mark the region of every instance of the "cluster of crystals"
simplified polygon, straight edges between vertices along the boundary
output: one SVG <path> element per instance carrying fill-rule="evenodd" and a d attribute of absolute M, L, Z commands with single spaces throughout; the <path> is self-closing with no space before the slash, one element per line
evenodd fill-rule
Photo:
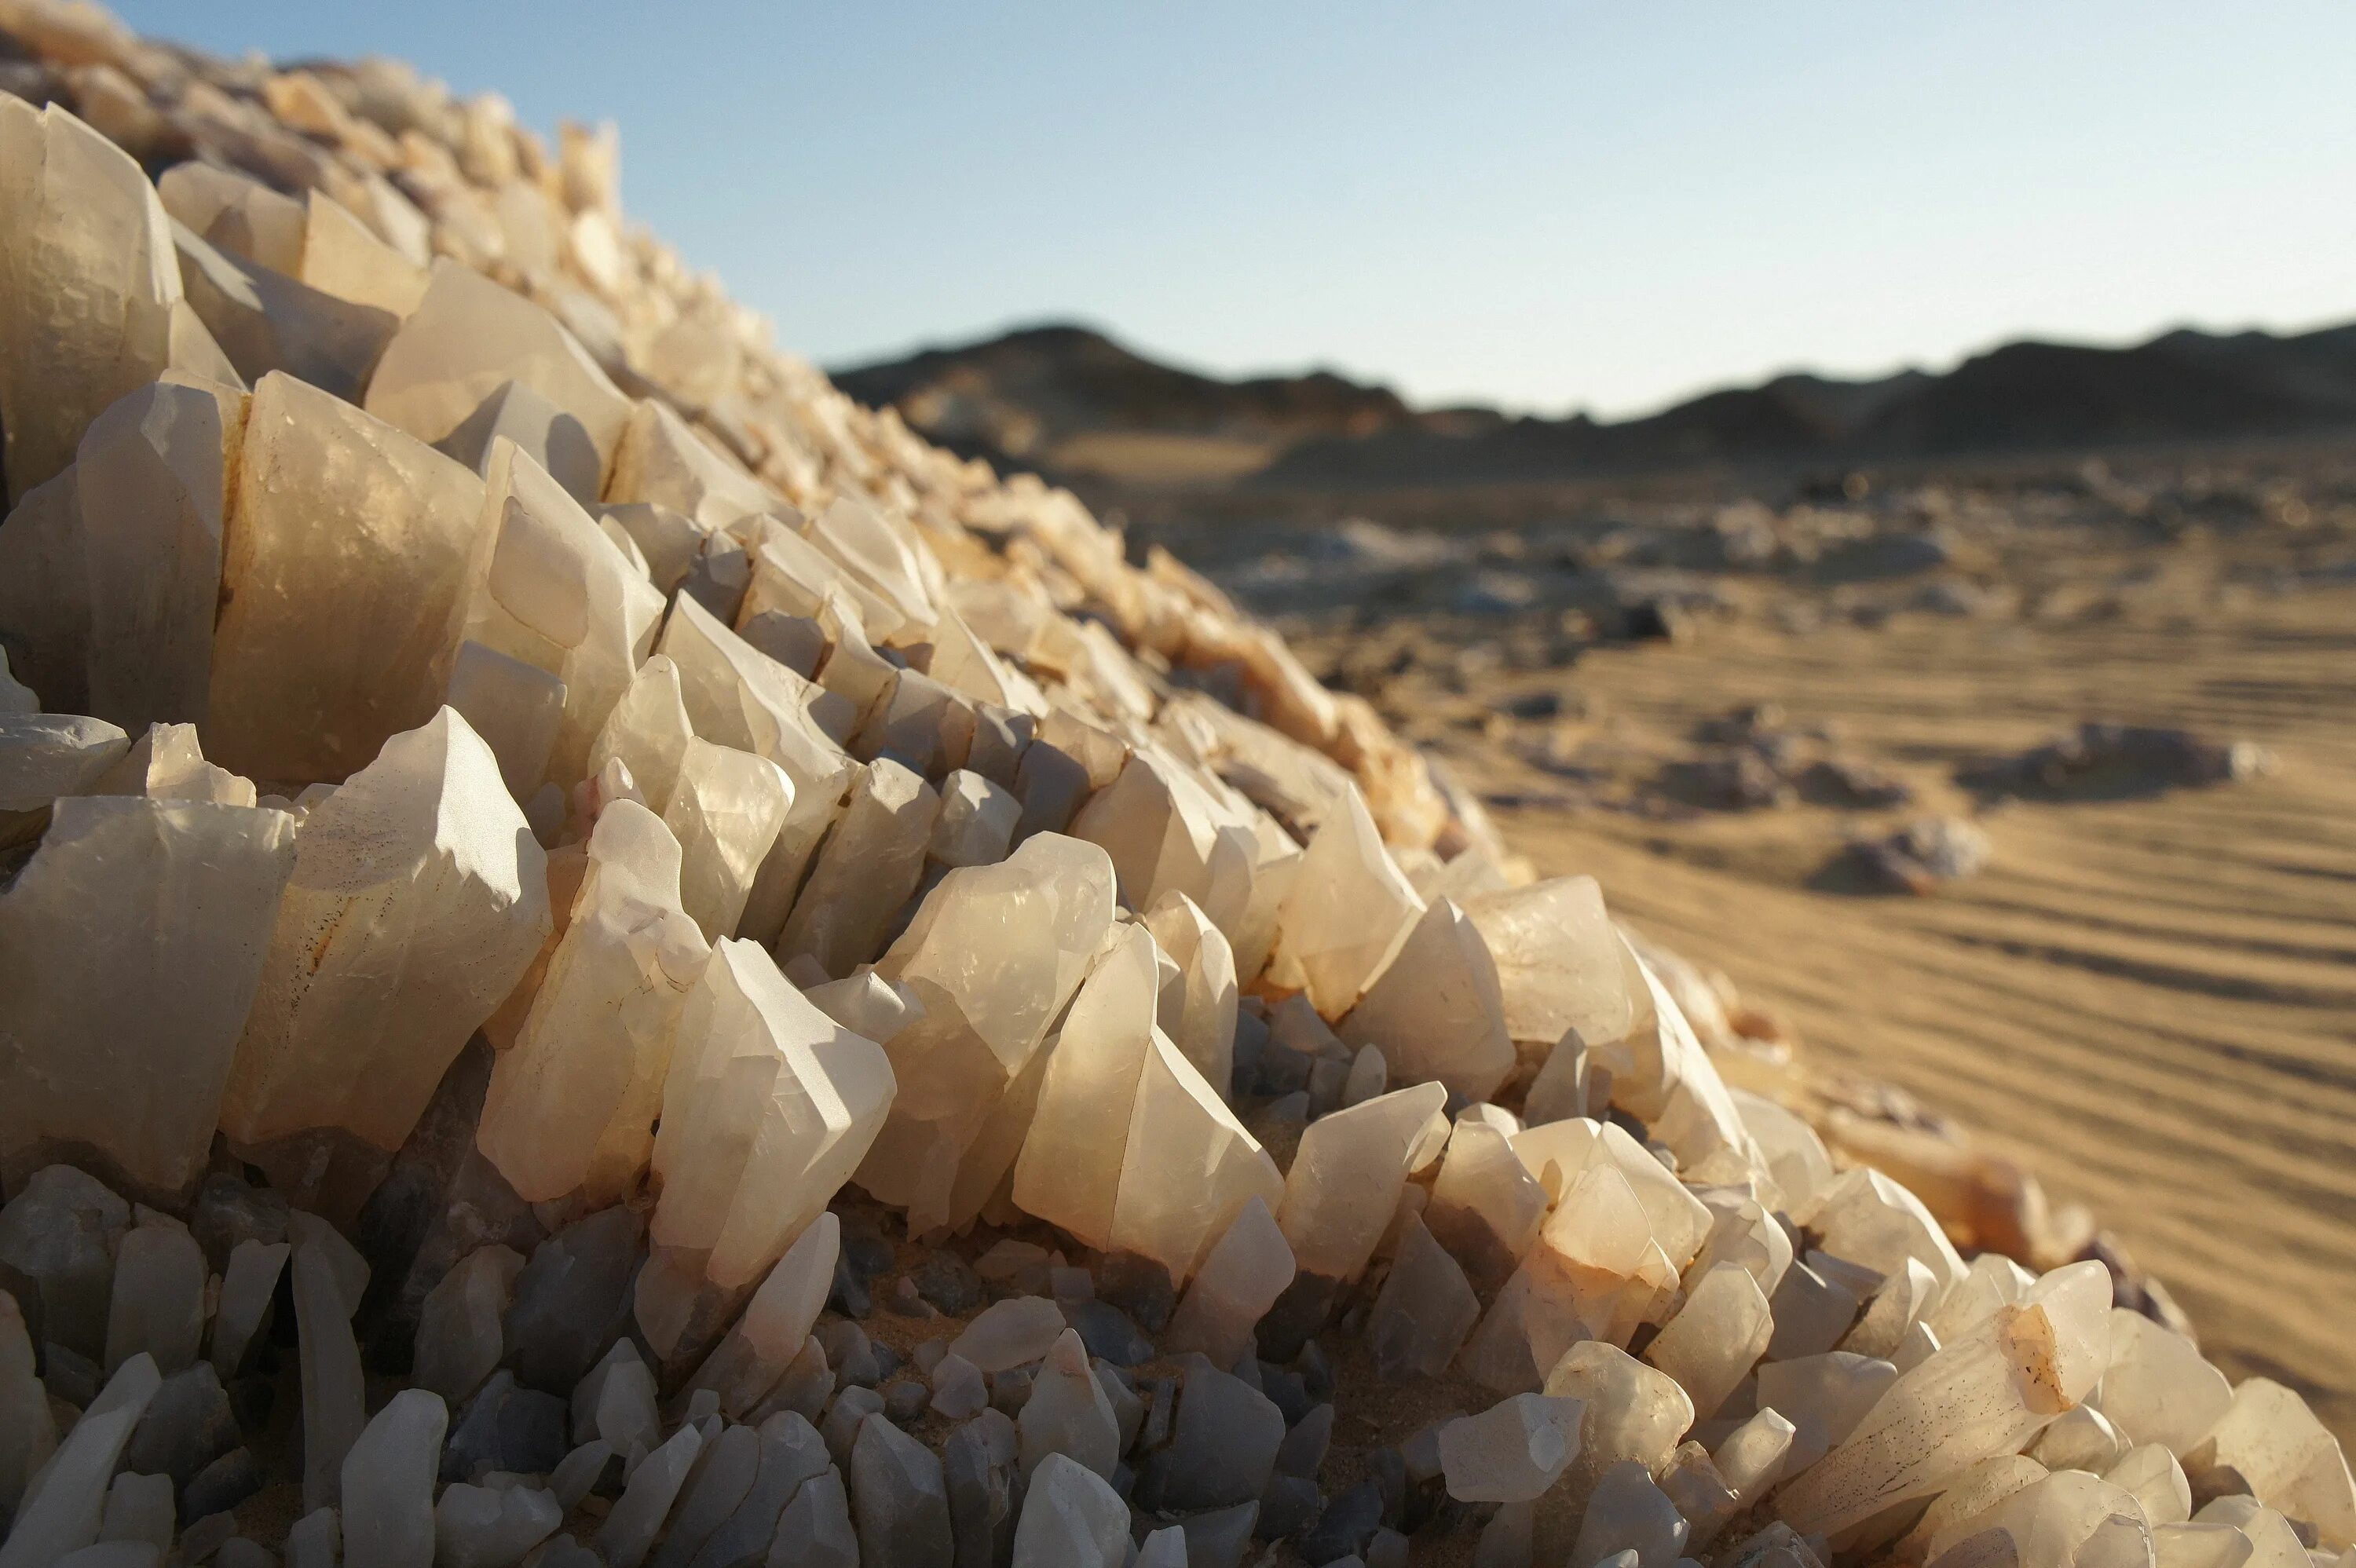
<path fill-rule="evenodd" d="M 1723 1082 L 1665 969 L 1638 956 L 1590 879 L 1517 880 L 1477 808 L 1173 560 L 1136 568 L 1072 496 L 939 453 L 767 347 L 759 323 L 618 219 L 612 137 L 568 132 L 553 155 L 494 98 L 463 102 L 386 63 L 278 71 L 144 43 L 86 4 L 0 0 L 0 408 L 9 510 L 0 528 L 0 1568 L 296 1564 L 1233 1565 L 1263 1540 L 1315 1563 L 1403 1563 L 1419 1541 L 1472 1536 L 1489 1568 L 1894 1560 L 2233 1568 L 2356 1543 L 2356 1496 L 2338 1444 L 2287 1388 L 2227 1381 L 2173 1330 L 2116 1307 L 2100 1262 L 2031 1275 L 1997 1252 L 1965 1262 L 1916 1198 L 1870 1168 L 1839 1171 L 1803 1121 Z M 1463 1411 L 1349 1451 L 1357 1480 L 1325 1489 L 1338 1413 L 1376 1381 L 1439 1392 Z"/>

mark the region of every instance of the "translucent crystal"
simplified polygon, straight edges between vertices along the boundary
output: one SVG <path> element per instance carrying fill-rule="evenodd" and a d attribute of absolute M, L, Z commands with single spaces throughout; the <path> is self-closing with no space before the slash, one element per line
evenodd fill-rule
<path fill-rule="evenodd" d="M 391 426 L 284 374 L 271 374 L 256 386 L 237 476 L 236 527 L 229 534 L 204 731 L 208 747 L 224 765 L 246 775 L 289 782 L 339 782 L 372 761 L 389 736 L 425 724 L 439 705 L 482 554 L 483 485 L 474 475 Z"/>
<path fill-rule="evenodd" d="M 284 273 L 216 248 L 185 226 L 175 222 L 173 234 L 187 304 L 237 373 L 248 382 L 273 372 L 286 373 L 345 400 L 356 400 L 398 322 L 391 313 L 320 292 Z"/>
<path fill-rule="evenodd" d="M 1030 1480 L 1013 1541 L 1012 1563 L 1018 1568 L 1125 1568 L 1130 1550 L 1129 1504 L 1100 1476 L 1059 1452 L 1045 1455 Z"/>
<path fill-rule="evenodd" d="M 1711 1267 L 1691 1288 L 1686 1302 L 1647 1348 L 1644 1358 L 1676 1379 L 1691 1398 L 1697 1416 L 1708 1420 L 1766 1350 L 1775 1328 L 1767 1300 L 1752 1275 L 1739 1264 L 1729 1263 Z"/>
<path fill-rule="evenodd" d="M 566 784 L 593 771 L 592 746 L 647 656 L 663 611 L 663 597 L 544 467 L 511 441 L 493 440 L 484 467 L 492 545 L 487 572 L 469 611 L 468 636 L 537 667 L 563 684 L 562 715 L 551 752 L 549 776 Z"/>
<path fill-rule="evenodd" d="M 233 1141 L 251 1146 L 315 1127 L 341 1127 L 387 1151 L 400 1148 L 466 1040 L 514 987 L 550 932 L 546 859 L 499 777 L 496 757 L 460 716 L 445 707 L 423 728 L 390 737 L 375 760 L 307 815 L 221 1109 L 221 1125 Z"/>
<path fill-rule="evenodd" d="M 2020 1489 L 2046 1477 L 2046 1468 L 2022 1455 L 1999 1455 L 1982 1461 L 1967 1469 L 1933 1500 L 1896 1548 L 1912 1560 L 1932 1562 L 1980 1530 L 1980 1516 Z"/>
<path fill-rule="evenodd" d="M 755 878 L 775 844 L 793 802 L 793 784 L 775 763 L 734 748 L 715 745 L 699 739 L 689 740 L 663 817 L 682 848 L 682 904 L 712 942 L 735 933 Z"/>
<path fill-rule="evenodd" d="M 125 1473 L 117 1475 L 108 1489 L 100 1532 L 100 1542 L 139 1546 L 153 1553 L 158 1563 L 170 1549 L 176 1522 L 173 1478 L 167 1475 Z"/>
<path fill-rule="evenodd" d="M 1596 1564 L 1619 1554 L 1633 1553 L 1634 1568 L 1673 1568 L 1683 1553 L 1689 1530 L 1688 1524 L 1640 1464 L 1622 1461 L 1604 1469 L 1590 1494 L 1569 1563 Z"/>
<path fill-rule="evenodd" d="M 594 1201 L 616 1198 L 630 1189 L 653 1155 L 653 1130 L 681 1006 L 709 956 L 704 939 L 680 905 L 678 843 L 652 813 L 626 800 L 605 808 L 589 842 L 589 866 L 565 931 L 515 1045 L 498 1059 L 481 1117 L 478 1146 L 521 1198 L 541 1202 L 581 1190 Z"/>
<path fill-rule="evenodd" d="M 157 800 L 179 799 L 247 806 L 257 804 L 257 793 L 252 783 L 203 761 L 194 724 L 154 724 L 88 789 L 90 794 L 140 795 Z"/>
<path fill-rule="evenodd" d="M 631 409 L 612 461 L 612 477 L 606 494 L 614 501 L 659 504 L 691 518 L 707 529 L 717 529 L 742 517 L 776 508 L 780 504 L 768 491 L 725 459 L 660 400 L 640 399 Z"/>
<path fill-rule="evenodd" d="M 1487 946 L 1497 976 L 1509 1035 L 1516 1040 L 1551 1044 L 1574 1029 L 1590 1043 L 1615 1042 L 1626 1037 L 1635 1025 L 1641 991 L 1592 877 L 1553 878 L 1519 888 L 1483 892 L 1468 898 L 1463 911 Z"/>
<path fill-rule="evenodd" d="M 179 1222 L 142 1208 L 139 1223 L 123 1235 L 117 1251 L 104 1366 L 110 1376 L 134 1355 L 146 1354 L 166 1378 L 196 1362 L 206 1316 L 206 1262 L 196 1242 Z"/>
<path fill-rule="evenodd" d="M 205 721 L 230 485 L 241 441 L 246 399 L 231 389 L 166 381 L 137 389 L 93 420 L 79 448 L 75 488 L 89 618 L 85 665 L 89 709 L 136 732 L 153 721 Z"/>
<path fill-rule="evenodd" d="M 434 1508 L 435 1562 L 455 1568 L 516 1568 L 530 1552 L 561 1526 L 563 1512 L 552 1493 L 532 1486 L 479 1487 L 461 1483 L 445 1487 Z"/>
<path fill-rule="evenodd" d="M 1335 1281 L 1352 1281 L 1365 1267 L 1391 1219 L 1404 1177 L 1428 1146 L 1445 1136 L 1447 1123 L 1440 1117 L 1447 1092 L 1435 1083 L 1402 1089 L 1318 1120 L 1303 1135 L 1284 1184 L 1277 1218 L 1301 1271 Z"/>
<path fill-rule="evenodd" d="M 2102 1412 L 2130 1443 L 2163 1445 L 2179 1456 L 2189 1455 L 2226 1414 L 2235 1397 L 2223 1374 L 2208 1363 L 2193 1342 L 2138 1313 L 2114 1307 L 2110 1317 L 2110 1358 L 2098 1392 Z"/>
<path fill-rule="evenodd" d="M 1106 1394 L 1091 1369 L 1087 1354 L 1076 1331 L 1066 1328 L 1044 1358 L 1018 1419 L 1020 1475 L 1028 1485 L 1044 1460 L 1052 1456 L 1065 1456 L 1098 1477 L 1109 1477 L 1120 1453 L 1117 1422 Z"/>
<path fill-rule="evenodd" d="M 1264 1494 L 1286 1431 L 1282 1413 L 1257 1387 L 1197 1360 L 1187 1368 L 1178 1403 L 1171 1444 L 1155 1460 L 1142 1485 L 1158 1490 L 1160 1506 L 1172 1511 L 1231 1507 L 1252 1502 Z"/>
<path fill-rule="evenodd" d="M 434 1488 L 448 1412 L 440 1396 L 414 1387 L 398 1392 L 353 1443 L 343 1462 L 339 1510 L 344 1524 L 344 1568 L 429 1568 L 435 1559 Z"/>
<path fill-rule="evenodd" d="M 28 1482 L 57 1446 L 58 1432 L 46 1391 L 37 1375 L 34 1353 L 22 1313 L 13 1295 L 0 1291 L 0 1508 L 14 1513 Z"/>
<path fill-rule="evenodd" d="M 338 1277 L 338 1262 L 325 1240 L 305 1238 L 294 1244 L 292 1262 L 293 1302 L 295 1310 L 303 1403 L 304 1504 L 305 1510 L 336 1504 L 345 1458 L 366 1422 L 363 1374 L 350 1320 L 358 1303 L 358 1292 Z"/>
<path fill-rule="evenodd" d="M 1219 1367 L 1232 1367 L 1253 1348 L 1255 1327 L 1295 1277 L 1296 1267 L 1291 1249 L 1267 1202 L 1257 1196 L 1248 1201 L 1213 1247 L 1177 1307 L 1163 1342 L 1171 1352 L 1199 1351 Z"/>
<path fill-rule="evenodd" d="M 942 806 L 927 847 L 928 860 L 948 869 L 992 864 L 1007 859 L 1021 804 L 1010 792 L 977 773 L 960 769 L 951 772 L 940 786 Z"/>
<path fill-rule="evenodd" d="M 2259 1501 L 2286 1515 L 2311 1522 L 2328 1545 L 2342 1552 L 2356 1542 L 2356 1489 L 2339 1441 L 2320 1424 L 2300 1394 L 2267 1378 L 2250 1378 L 2234 1388 L 2232 1403 L 2202 1445 L 2209 1463 L 2239 1472 Z"/>
<path fill-rule="evenodd" d="M 2103 1473 L 2104 1479 L 2136 1498 L 2147 1521 L 2154 1525 L 2182 1523 L 2190 1518 L 2191 1496 L 2189 1483 L 2175 1456 L 2160 1444 L 2146 1444 L 2131 1448 Z"/>
<path fill-rule="evenodd" d="M 1694 1421 L 1691 1400 L 1673 1379 L 1608 1344 L 1589 1340 L 1573 1346 L 1547 1374 L 1543 1392 L 1550 1397 L 1577 1400 L 1584 1406 L 1572 1483 L 1580 1490 L 1591 1487 L 1608 1467 L 1631 1460 L 1650 1472 L 1664 1467 Z"/>
<path fill-rule="evenodd" d="M 925 900 L 908 928 L 879 962 L 877 974 L 908 988 L 923 1017 L 886 1041 L 900 1091 L 858 1180 L 876 1198 L 905 1206 L 917 1232 L 971 1218 L 1004 1175 L 1028 1122 L 1027 1108 L 1002 1156 L 976 1146 L 1014 1081 L 1033 1065 L 1048 1024 L 1063 1010 L 1112 925 L 1114 877 L 1101 849 L 1060 836 L 1041 834 L 999 865 L 952 869 Z"/>
<path fill-rule="evenodd" d="M 953 1548 L 941 1463 L 931 1451 L 877 1413 L 867 1416 L 861 1424 L 847 1471 L 862 1561 L 918 1568 L 952 1568 Z"/>
<path fill-rule="evenodd" d="M 585 759 L 588 772 L 594 775 L 616 759 L 624 763 L 649 806 L 659 808 L 669 804 L 688 746 L 696 737 L 681 697 L 678 667 L 669 657 L 656 654 L 640 666 L 611 709 Z"/>
<path fill-rule="evenodd" d="M 1367 1321 L 1367 1335 L 1378 1375 L 1390 1379 L 1440 1376 L 1477 1321 L 1481 1306 L 1461 1266 L 1430 1234 L 1419 1218 L 1409 1215 L 1393 1264 Z"/>
<path fill-rule="evenodd" d="M 1354 791 L 1312 837 L 1279 912 L 1276 950 L 1270 962 L 1280 976 L 1294 973 L 1320 1014 L 1338 1019 L 1356 1003 L 1422 913 L 1421 903 L 1385 848 L 1363 798 Z"/>
<path fill-rule="evenodd" d="M 110 1379 L 27 1486 L 4 1544 L 0 1542 L 0 1568 L 46 1568 L 97 1540 L 112 1476 L 134 1430 L 162 1381 L 152 1359 L 143 1354 L 132 1357 Z"/>
<path fill-rule="evenodd" d="M 1990 1454 L 2011 1451 L 2091 1392 L 2108 1355 L 2110 1280 L 2103 1264 L 2088 1261 L 2047 1274 L 2017 1307 L 2008 1307 L 1901 1377 L 1840 1446 L 1783 1489 L 1778 1509 L 1795 1529 L 1834 1531 L 1907 1498 L 1927 1495 Z"/>
<path fill-rule="evenodd" d="M 1485 1122 L 1466 1117 L 1455 1122 L 1424 1219 L 1433 1236 L 1455 1256 L 1476 1291 L 1493 1296 L 1538 1233 L 1548 1206 L 1545 1190 L 1515 1154 L 1506 1134 Z"/>
<path fill-rule="evenodd" d="M 300 253 L 292 267 L 282 266 L 264 255 L 254 259 L 294 275 L 310 287 L 353 303 L 376 307 L 400 318 L 407 315 L 421 303 L 431 280 L 428 271 L 381 240 L 343 205 L 315 189 L 306 194 Z M 197 165 L 181 164 L 166 176 Z M 217 244 L 224 242 L 215 235 L 207 234 Z"/>
<path fill-rule="evenodd" d="M 993 1303 L 980 1313 L 950 1344 L 948 1354 L 961 1357 L 990 1375 L 1042 1359 L 1066 1329 L 1064 1316 L 1052 1299 L 1039 1296 L 1017 1296 Z"/>
<path fill-rule="evenodd" d="M 939 796 L 924 780 L 891 760 L 879 758 L 858 775 L 840 820 L 824 843 L 776 943 L 781 959 L 808 955 L 829 976 L 840 976 L 877 956 L 891 918 L 914 891 L 922 871 L 925 848 L 939 808 Z"/>
<path fill-rule="evenodd" d="M 774 1543 L 767 1560 L 770 1568 L 860 1568 L 860 1547 L 841 1473 L 830 1468 L 799 1487 L 779 1519 Z"/>
<path fill-rule="evenodd" d="M 508 790 L 519 802 L 530 801 L 549 774 L 551 756 L 567 695 L 562 681 L 530 664 L 470 640 L 461 644 L 455 656 L 444 699 L 493 751 Z"/>
<path fill-rule="evenodd" d="M 1101 1250 L 1132 1252 L 1159 1263 L 1175 1281 L 1186 1278 L 1251 1197 L 1275 1201 L 1284 1188 L 1273 1164 L 1215 1092 L 1153 1023 L 1159 978 L 1155 944 L 1141 926 L 1122 930 L 1073 1002 L 1045 1072 L 1031 1127 L 1013 1171 L 1013 1202 Z"/>
<path fill-rule="evenodd" d="M 211 163 L 190 161 L 174 165 L 156 180 L 156 193 L 166 213 L 210 243 L 280 272 L 293 274 L 300 268 L 307 219 L 304 204 L 241 174 Z"/>
<path fill-rule="evenodd" d="M 5 429 L 8 506 L 68 465 L 89 423 L 121 396 L 155 379 L 167 366 L 171 312 L 183 293 L 165 211 L 136 162 L 59 105 L 37 109 L 19 98 L 0 98 L 0 427 Z"/>
<path fill-rule="evenodd" d="M 502 385 L 511 380 L 530 388 L 580 421 L 608 471 L 631 405 L 570 334 L 541 307 L 498 285 L 462 263 L 445 257 L 435 262 L 425 294 L 390 340 L 369 381 L 364 406 L 368 412 L 429 443 L 442 442 Z"/>
<path fill-rule="evenodd" d="M 1836 1179 L 1806 1221 L 1827 1252 L 1889 1275 L 1901 1270 L 1910 1256 L 1930 1270 L 1943 1293 L 1962 1280 L 1965 1268 L 1936 1220 L 1913 1194 L 1879 1171 L 1860 1166 Z"/>
<path fill-rule="evenodd" d="M 120 727 L 95 718 L 36 712 L 0 719 L 0 820 L 45 809 L 60 796 L 99 793 L 98 785 L 126 755 L 131 741 Z M 26 837 L 37 836 L 40 819 L 34 817 Z"/>
<path fill-rule="evenodd" d="M 0 899 L 0 993 L 9 997 L 15 1089 L 0 1104 L 0 1162 L 17 1173 L 45 1163 L 45 1148 L 96 1159 L 147 1193 L 176 1196 L 192 1189 L 207 1157 L 240 1028 L 254 996 L 273 917 L 295 859 L 294 818 L 273 810 L 106 795 L 60 800 L 39 849 Z"/>
<path fill-rule="evenodd" d="M 637 1465 L 630 1474 L 626 1488 L 593 1538 L 595 1550 L 610 1568 L 639 1568 L 660 1531 L 703 1445 L 703 1435 L 694 1424 L 686 1424 Z"/>
<path fill-rule="evenodd" d="M 1479 1415 L 1459 1418 L 1440 1428 L 1440 1454 L 1450 1496 L 1467 1501 L 1520 1502 L 1540 1498 L 1580 1450 L 1583 1405 L 1579 1399 L 1521 1393 L 1501 1402 Z"/>
<path fill-rule="evenodd" d="M 1162 987 L 1157 1008 L 1158 1024 L 1207 1083 L 1224 1093 L 1232 1081 L 1237 994 L 1232 951 L 1226 938 L 1194 901 L 1184 893 L 1173 889 L 1146 913 L 1143 923 L 1164 955 L 1175 964 L 1178 974 Z"/>
<path fill-rule="evenodd" d="M 662 1187 L 650 1233 L 659 1248 L 698 1255 L 703 1276 L 723 1289 L 749 1285 L 761 1277 L 820 1212 L 864 1156 L 894 1095 L 894 1077 L 881 1047 L 841 1028 L 804 999 L 758 946 L 729 938 L 719 943 L 684 1005 L 666 1081 L 652 1165 Z M 647 1283 L 641 1280 L 640 1316 L 646 1323 Z"/>
<path fill-rule="evenodd" d="M 504 1349 L 503 1325 L 516 1279 L 525 1265 L 523 1257 L 511 1247 L 491 1244 L 470 1253 L 425 1296 L 419 1322 L 411 1376 L 414 1384 L 441 1395 L 448 1403 L 461 1403 L 498 1365 Z"/>
<path fill-rule="evenodd" d="M 1746 1419 L 1721 1440 L 1710 1456 L 1719 1474 L 1735 1497 L 1738 1508 L 1748 1508 L 1783 1477 L 1795 1430 L 1794 1424 L 1773 1409 L 1762 1409 Z"/>
<path fill-rule="evenodd" d="M 753 1296 L 741 1318 L 697 1371 L 691 1387 L 716 1391 L 723 1413 L 734 1419 L 758 1403 L 776 1383 L 802 1349 L 831 1288 L 840 1253 L 840 1222 L 831 1212 L 819 1214 L 787 1248 Z"/>

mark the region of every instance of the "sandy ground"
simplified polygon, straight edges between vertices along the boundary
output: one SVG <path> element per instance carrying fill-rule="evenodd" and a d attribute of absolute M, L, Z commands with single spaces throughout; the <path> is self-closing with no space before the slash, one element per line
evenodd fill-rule
<path fill-rule="evenodd" d="M 1925 898 L 1814 891 L 1809 876 L 1853 823 L 1812 807 L 1666 816 L 1530 805 L 1500 811 L 1507 837 L 1546 872 L 1591 871 L 1633 924 L 1713 965 L 1789 1022 L 1815 1060 L 1893 1082 L 1972 1125 L 1985 1144 L 2034 1168 L 2057 1196 L 2086 1202 L 2192 1313 L 2209 1352 L 2235 1377 L 2261 1372 L 2298 1387 L 2345 1440 L 2356 1439 L 2356 1335 L 2347 1325 L 2356 1271 L 2356 587 L 2282 596 L 2155 593 L 2131 610 L 2038 624 L 1907 617 L 1876 631 L 1847 626 L 1796 635 L 1751 624 L 1707 629 L 1689 642 L 1601 648 L 1562 676 L 1602 744 L 1637 747 L 1743 702 L 1777 701 L 1794 724 L 1822 724 L 1940 799 L 1955 765 L 1983 752 L 2020 748 L 2094 715 L 2254 738 L 2278 753 L 2279 771 L 2256 782 L 2109 800 L 2008 801 L 1976 816 L 1996 847 L 1990 869 Z M 1485 747 L 1458 747 L 1493 788 L 1546 798 L 1541 776 Z"/>

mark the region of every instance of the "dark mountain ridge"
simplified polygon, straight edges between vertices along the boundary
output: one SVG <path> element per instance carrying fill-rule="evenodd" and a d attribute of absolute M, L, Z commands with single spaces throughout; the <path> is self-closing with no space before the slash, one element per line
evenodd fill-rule
<path fill-rule="evenodd" d="M 2291 335 L 2175 330 L 2123 349 L 2024 339 L 1970 357 L 1948 371 L 1853 380 L 1792 372 L 1754 386 L 1719 389 L 1625 421 L 1515 417 L 1472 406 L 1418 412 L 1390 389 L 1326 372 L 1227 380 L 1157 363 L 1085 326 L 1047 325 L 834 373 L 843 389 L 867 401 L 892 404 L 929 437 L 994 460 L 1054 471 L 1087 439 L 1093 471 L 1118 479 L 1102 456 L 1106 436 L 1257 447 L 1254 455 L 1217 469 L 1221 482 L 1342 488 L 1533 482 L 1708 466 L 1831 464 L 2356 432 L 2356 324 Z"/>

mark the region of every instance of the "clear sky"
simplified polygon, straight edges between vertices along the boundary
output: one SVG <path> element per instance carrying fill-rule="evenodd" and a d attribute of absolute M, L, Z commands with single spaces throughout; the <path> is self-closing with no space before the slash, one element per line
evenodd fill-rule
<path fill-rule="evenodd" d="M 777 323 L 782 345 L 835 365 L 1032 320 L 1083 318 L 1158 355 L 1224 372 L 1326 366 L 1389 382 L 1415 400 L 1619 414 L 1788 368 L 1864 374 L 1953 358 L 2017 335 L 2124 342 L 2174 325 L 2302 326 L 2356 317 L 2356 5 L 2345 0 L 1730 5 L 1335 3 L 1001 4 L 430 0 L 124 0 L 133 26 L 228 53 L 401 55 L 466 92 L 495 88 L 543 131 L 565 116 L 621 123 L 626 207 Z"/>

